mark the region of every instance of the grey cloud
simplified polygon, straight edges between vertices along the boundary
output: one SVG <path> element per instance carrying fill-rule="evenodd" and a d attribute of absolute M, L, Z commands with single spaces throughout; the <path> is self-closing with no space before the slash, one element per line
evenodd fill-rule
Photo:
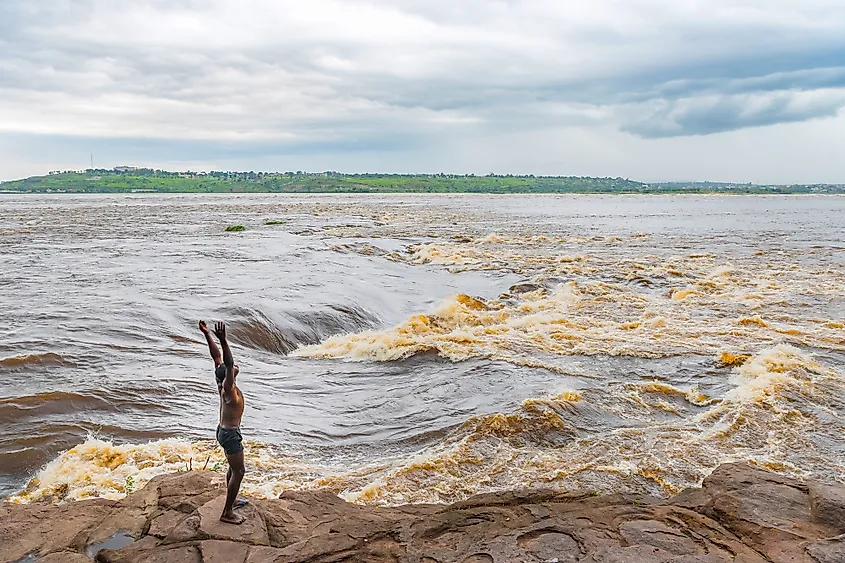
<path fill-rule="evenodd" d="M 564 13 L 557 2 L 489 2 L 480 0 L 378 1 L 357 6 L 408 16 L 409 36 L 384 43 L 377 36 L 393 30 L 372 28 L 371 35 L 321 29 L 319 17 L 308 26 L 279 26 L 275 33 L 268 32 L 258 12 L 254 15 L 255 34 L 214 18 L 226 1 L 160 0 L 124 4 L 162 22 L 193 14 L 197 21 L 212 22 L 211 31 L 185 30 L 198 36 L 196 41 L 165 35 L 153 41 L 141 36 L 114 36 L 107 27 L 122 16 L 115 3 L 98 0 L 37 3 L 26 0 L 4 0 L 0 36 L 5 55 L 0 62 L 0 115 L 15 114 L 14 131 L 32 132 L 55 127 L 55 133 L 96 136 L 113 127 L 117 135 L 198 139 L 273 137 L 307 146 L 402 136 L 461 131 L 473 125 L 495 134 L 560 125 L 610 126 L 645 137 L 697 135 L 835 115 L 841 106 L 836 96 L 796 105 L 794 92 L 845 89 L 845 28 L 828 25 L 818 12 L 831 6 L 824 0 L 806 1 L 807 24 L 790 26 L 779 23 L 683 17 L 667 1 L 637 0 L 623 6 L 601 2 L 572 2 L 572 14 Z M 604 21 L 600 8 L 625 11 L 618 21 Z M 240 5 L 271 10 L 283 3 L 252 1 Z M 639 10 L 643 15 L 641 29 L 623 17 Z M 348 27 L 373 25 L 366 21 L 349 21 Z"/>
<path fill-rule="evenodd" d="M 802 96 L 801 92 L 781 92 L 755 95 L 683 99 L 670 102 L 662 102 L 645 117 L 625 126 L 624 130 L 648 138 L 671 137 L 690 135 L 703 135 L 751 127 L 802 121 L 819 118 L 836 116 L 845 105 L 845 90 L 832 90 L 816 96 Z"/>
<path fill-rule="evenodd" d="M 805 70 L 778 72 L 768 75 L 755 76 L 738 78 L 704 79 L 691 78 L 668 82 L 659 86 L 649 95 L 641 95 L 636 98 L 642 100 L 659 97 L 665 99 L 677 99 L 692 95 L 718 94 L 731 95 L 755 92 L 794 90 L 810 90 L 845 87 L 845 66 L 830 68 L 814 68 Z"/>

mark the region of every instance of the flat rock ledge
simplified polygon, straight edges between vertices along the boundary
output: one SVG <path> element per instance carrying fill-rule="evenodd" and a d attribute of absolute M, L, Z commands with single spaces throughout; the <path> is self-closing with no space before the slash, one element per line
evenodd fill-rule
<path fill-rule="evenodd" d="M 411 505 L 389 508 L 352 505 L 328 492 L 288 492 L 273 500 L 252 499 L 242 511 L 248 522 L 239 527 L 218 522 L 223 498 L 222 475 L 196 471 L 161 476 L 121 501 L 93 500 L 61 505 L 0 503 L 0 559 L 4 562 L 75 563 L 221 563 L 367 562 L 380 563 L 529 563 L 652 563 L 845 563 L 845 486 L 798 481 L 738 463 L 720 466 L 702 485 L 668 500 L 632 495 L 578 495 L 540 489 L 485 494 L 451 505 Z"/>

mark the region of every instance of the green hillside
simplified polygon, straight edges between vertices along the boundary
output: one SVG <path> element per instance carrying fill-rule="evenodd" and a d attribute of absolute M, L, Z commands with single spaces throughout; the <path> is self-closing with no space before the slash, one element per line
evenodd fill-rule
<path fill-rule="evenodd" d="M 247 172 L 172 172 L 149 169 L 136 169 L 125 171 L 93 169 L 82 172 L 61 172 L 1 183 L 0 191 L 32 193 L 202 193 L 259 192 L 300 193 L 844 193 L 845 186 L 818 185 L 764 186 L 745 184 L 687 183 L 646 184 L 622 178 L 610 178 L 492 175 L 485 176 L 434 174 L 419 175 L 316 173 L 292 172 L 279 173 Z"/>

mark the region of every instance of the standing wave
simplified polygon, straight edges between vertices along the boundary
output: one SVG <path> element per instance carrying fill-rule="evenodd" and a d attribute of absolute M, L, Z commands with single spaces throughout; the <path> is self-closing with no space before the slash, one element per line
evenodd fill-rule
<path fill-rule="evenodd" d="M 721 463 L 746 460 L 781 474 L 845 481 L 845 457 L 839 438 L 845 431 L 842 416 L 845 376 L 818 363 L 797 348 L 781 345 L 760 351 L 730 371 L 731 388 L 720 397 L 709 397 L 694 387 L 684 389 L 663 383 L 634 382 L 610 388 L 591 388 L 525 400 L 516 411 L 474 416 L 417 454 L 353 467 L 329 467 L 312 464 L 277 447 L 251 442 L 246 447 L 248 470 L 244 491 L 260 497 L 273 497 L 287 489 L 329 489 L 356 503 L 393 505 L 415 502 L 450 503 L 478 493 L 515 488 L 540 487 L 572 491 L 633 492 L 664 496 L 697 484 Z M 226 470 L 222 454 L 213 442 L 162 440 L 140 445 L 119 445 L 91 437 L 46 465 L 24 490 L 10 498 L 11 502 L 64 501 L 95 497 L 119 498 L 161 473 L 198 469 Z"/>
<path fill-rule="evenodd" d="M 300 347 L 315 344 L 333 335 L 359 331 L 375 326 L 379 320 L 376 315 L 354 305 L 329 305 L 322 309 L 305 311 L 285 312 L 276 319 L 259 310 L 242 308 L 232 310 L 232 319 L 229 323 L 229 333 L 240 344 L 254 348 L 285 355 Z"/>
<path fill-rule="evenodd" d="M 26 354 L 0 359 L 0 368 L 16 369 L 20 369 L 41 366 L 74 366 L 75 362 L 70 359 L 55 353 L 38 353 L 36 354 Z"/>

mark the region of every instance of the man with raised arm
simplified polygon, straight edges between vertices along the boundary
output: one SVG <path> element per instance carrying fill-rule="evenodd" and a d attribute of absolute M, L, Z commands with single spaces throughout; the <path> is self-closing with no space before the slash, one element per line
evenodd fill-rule
<path fill-rule="evenodd" d="M 225 324 L 221 321 L 215 324 L 214 333 L 219 340 L 222 348 L 222 356 L 205 322 L 201 320 L 198 325 L 206 338 L 211 356 L 215 364 L 215 374 L 220 400 L 219 423 L 217 430 L 217 440 L 223 448 L 229 465 L 226 479 L 227 487 L 227 497 L 220 520 L 227 523 L 240 524 L 244 523 L 244 517 L 234 513 L 233 509 L 245 471 L 243 447 L 240 426 L 244 409 L 243 395 L 236 385 L 236 378 L 239 373 L 239 368 L 235 363 L 227 340 Z"/>

